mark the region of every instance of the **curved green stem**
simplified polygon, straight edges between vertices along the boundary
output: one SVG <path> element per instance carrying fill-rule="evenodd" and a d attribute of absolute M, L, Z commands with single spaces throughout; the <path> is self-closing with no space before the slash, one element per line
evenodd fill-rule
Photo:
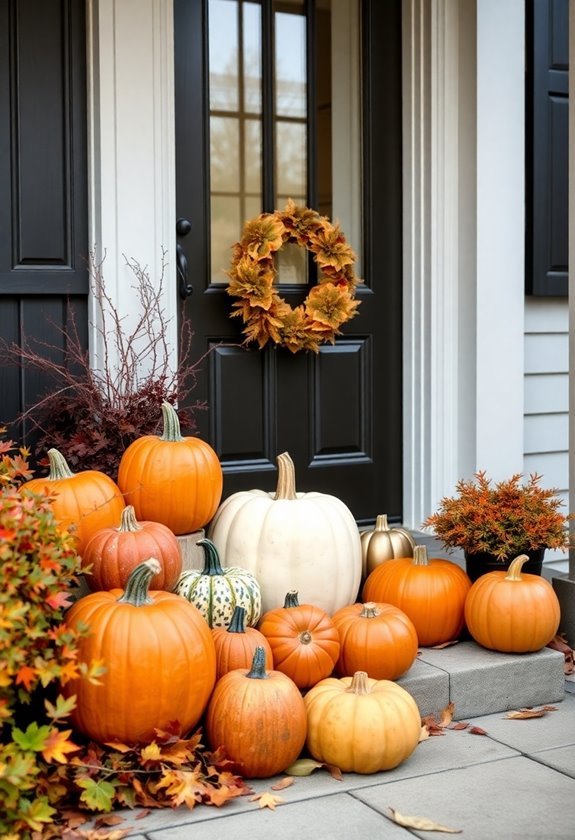
<path fill-rule="evenodd" d="M 175 409 L 169 402 L 163 401 L 161 408 L 162 408 L 163 422 L 163 433 L 159 439 L 163 441 L 174 442 L 182 441 L 184 439 L 181 434 L 179 418 Z"/>
<path fill-rule="evenodd" d="M 50 471 L 48 476 L 48 480 L 59 480 L 73 477 L 74 475 L 63 455 L 56 448 L 50 448 L 48 452 Z"/>
<path fill-rule="evenodd" d="M 263 646 L 257 646 L 254 652 L 251 669 L 246 676 L 255 679 L 265 679 L 269 677 L 265 669 L 266 659 L 265 652 Z"/>
<path fill-rule="evenodd" d="M 161 566 L 158 560 L 152 557 L 136 566 L 132 571 L 128 579 L 123 595 L 118 599 L 118 603 L 123 603 L 130 604 L 134 606 L 141 606 L 153 603 L 153 599 L 149 596 L 149 587 L 151 579 L 161 571 Z"/>
<path fill-rule="evenodd" d="M 221 564 L 218 552 L 213 542 L 207 538 L 203 538 L 195 543 L 204 549 L 205 560 L 202 575 L 216 576 L 225 574 Z"/>
<path fill-rule="evenodd" d="M 233 612 L 228 628 L 228 632 L 237 633 L 246 633 L 246 612 L 245 608 L 239 605 L 236 605 Z"/>

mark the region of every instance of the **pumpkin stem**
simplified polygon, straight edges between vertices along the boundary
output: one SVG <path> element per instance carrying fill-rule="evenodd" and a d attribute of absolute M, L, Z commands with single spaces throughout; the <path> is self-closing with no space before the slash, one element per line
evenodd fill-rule
<path fill-rule="evenodd" d="M 265 668 L 266 660 L 264 648 L 258 645 L 255 649 L 252 661 L 252 665 L 250 670 L 246 676 L 253 679 L 264 679 L 268 678 Z"/>
<path fill-rule="evenodd" d="M 375 529 L 373 530 L 380 531 L 389 531 L 390 529 L 388 523 L 387 514 L 381 514 L 376 517 Z"/>
<path fill-rule="evenodd" d="M 362 610 L 359 617 L 369 618 L 373 618 L 379 616 L 379 610 L 378 610 L 375 602 L 367 602 L 362 605 Z"/>
<path fill-rule="evenodd" d="M 516 581 L 520 581 L 523 579 L 521 573 L 522 568 L 525 562 L 529 560 L 528 554 L 522 554 L 515 558 L 509 565 L 505 580 Z"/>
<path fill-rule="evenodd" d="M 293 500 L 297 499 L 295 484 L 295 466 L 288 452 L 285 452 L 277 456 L 278 476 L 276 492 L 273 500 Z"/>
<path fill-rule="evenodd" d="M 236 605 L 233 612 L 228 628 L 228 632 L 235 633 L 246 633 L 246 612 L 245 608 L 239 605 Z"/>
<path fill-rule="evenodd" d="M 149 595 L 149 587 L 151 579 L 161 571 L 161 566 L 159 561 L 152 557 L 138 565 L 133 569 L 128 579 L 123 595 L 118 599 L 117 603 L 126 603 L 137 607 L 153 603 L 153 599 Z"/>
<path fill-rule="evenodd" d="M 284 608 L 299 607 L 298 592 L 297 590 L 291 590 L 286 594 L 284 602 Z"/>
<path fill-rule="evenodd" d="M 165 400 L 162 402 L 163 428 L 163 433 L 159 439 L 163 441 L 174 442 L 182 441 L 184 439 L 181 434 L 179 418 L 175 409 L 170 403 Z"/>
<path fill-rule="evenodd" d="M 73 477 L 74 474 L 71 470 L 64 456 L 55 448 L 50 448 L 48 452 L 50 471 L 49 470 L 48 480 L 59 480 Z"/>
<path fill-rule="evenodd" d="M 346 692 L 358 695 L 366 695 L 372 693 L 368 683 L 368 674 L 364 671 L 356 671 L 353 676 L 351 684 L 346 690 Z"/>
<path fill-rule="evenodd" d="M 203 538 L 195 543 L 203 547 L 205 558 L 205 562 L 202 575 L 215 576 L 222 576 L 224 573 L 220 560 L 218 552 L 213 542 L 207 538 Z"/>
<path fill-rule="evenodd" d="M 413 552 L 413 559 L 412 564 L 418 566 L 429 566 L 429 560 L 427 551 L 427 547 L 424 545 L 415 545 Z"/>
<path fill-rule="evenodd" d="M 141 525 L 137 521 L 134 507 L 131 505 L 127 505 L 123 510 L 121 516 L 121 521 L 120 525 L 116 530 L 119 532 L 137 532 L 143 530 Z"/>

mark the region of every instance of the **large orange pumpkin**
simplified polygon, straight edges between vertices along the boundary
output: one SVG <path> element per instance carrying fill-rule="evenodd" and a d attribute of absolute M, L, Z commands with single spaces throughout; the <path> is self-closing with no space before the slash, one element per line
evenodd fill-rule
<path fill-rule="evenodd" d="M 242 606 L 236 604 L 228 627 L 212 627 L 212 633 L 216 651 L 217 673 L 217 680 L 229 671 L 240 668 L 250 668 L 255 651 L 258 646 L 264 647 L 266 667 L 272 670 L 273 666 L 272 650 L 266 638 L 256 627 L 247 627 L 246 616 L 246 609 Z"/>
<path fill-rule="evenodd" d="M 182 569 L 182 558 L 178 541 L 173 532 L 166 526 L 160 523 L 151 521 L 137 521 L 133 505 L 127 505 L 122 512 L 119 526 L 103 528 L 95 533 L 88 542 L 82 557 L 82 567 L 91 567 L 91 573 L 86 575 L 88 586 L 92 591 L 125 587 L 130 573 L 140 563 L 152 556 L 160 562 L 161 572 L 151 580 L 150 588 L 173 591 Z"/>
<path fill-rule="evenodd" d="M 211 520 L 220 502 L 223 485 L 223 473 L 218 457 L 210 445 L 199 438 L 181 435 L 179 420 L 176 411 L 170 403 L 163 401 L 162 408 L 164 429 L 162 436 L 150 435 L 142 436 L 129 445 L 121 458 L 118 475 L 118 484 L 125 496 L 128 503 L 133 505 L 138 519 L 160 522 L 169 527 L 177 536 L 198 531 Z"/>
<path fill-rule="evenodd" d="M 256 649 L 250 669 L 236 669 L 228 672 L 217 682 L 209 702 L 205 719 L 206 731 L 212 749 L 222 746 L 228 758 L 238 765 L 240 774 L 247 778 L 266 778 L 280 773 L 293 763 L 299 755 L 306 739 L 306 713 L 303 699 L 296 685 L 284 674 L 277 670 L 265 671 L 265 651 L 261 646 Z"/>
<path fill-rule="evenodd" d="M 178 595 L 164 591 L 148 591 L 150 579 L 161 571 L 158 561 L 153 558 L 137 566 L 131 573 L 125 591 L 117 590 L 94 592 L 78 600 L 67 613 L 66 623 L 72 627 L 87 625 L 92 632 L 79 643 L 79 662 L 88 664 L 94 660 L 102 660 L 107 670 L 95 685 L 86 679 L 78 678 L 64 683 L 63 692 L 66 697 L 76 693 L 77 705 L 71 716 L 72 723 L 81 733 L 98 742 L 117 741 L 130 744 L 151 742 L 156 728 L 164 729 L 177 720 L 185 734 L 197 723 L 204 711 L 215 683 L 216 663 L 214 643 L 209 626 L 196 608 Z"/>
<path fill-rule="evenodd" d="M 407 614 L 416 628 L 419 644 L 423 646 L 431 646 L 458 639 L 464 625 L 464 604 L 471 582 L 465 572 L 456 564 L 446 559 L 428 557 L 425 545 L 419 545 L 414 548 L 413 557 L 395 558 L 386 561 L 372 571 L 367 579 L 362 592 L 363 598 L 392 604 Z"/>
<path fill-rule="evenodd" d="M 102 472 L 95 470 L 87 470 L 73 473 L 63 455 L 57 450 L 52 448 L 48 451 L 49 465 L 49 476 L 30 480 L 22 485 L 21 492 L 48 493 L 53 497 L 50 504 L 58 524 L 72 532 L 76 540 L 76 547 L 78 554 L 82 555 L 88 541 L 95 532 L 102 528 L 112 526 L 118 522 L 125 503 L 119 488 L 113 480 Z"/>
<path fill-rule="evenodd" d="M 522 567 L 529 559 L 527 555 L 520 555 L 512 561 L 507 571 L 493 571 L 479 577 L 470 588 L 465 605 L 465 617 L 468 629 L 473 638 L 484 647 L 501 652 L 516 653 L 535 652 L 547 645 L 557 633 L 560 621 L 560 605 L 552 585 L 540 576 L 521 572 Z"/>
<path fill-rule="evenodd" d="M 418 642 L 415 628 L 408 616 L 395 606 L 383 603 L 366 602 L 349 605 L 337 611 L 332 617 L 339 634 L 341 646 L 335 671 L 341 676 L 351 676 L 357 671 L 365 671 L 371 678 L 379 680 L 395 680 L 409 669 L 417 656 Z"/>
<path fill-rule="evenodd" d="M 309 604 L 299 604 L 296 591 L 289 591 L 286 596 L 283 607 L 270 610 L 261 618 L 258 628 L 268 640 L 272 651 L 274 667 L 288 676 L 302 689 L 308 688 L 331 674 L 339 656 L 340 644 L 338 630 L 329 615 L 320 607 Z"/>

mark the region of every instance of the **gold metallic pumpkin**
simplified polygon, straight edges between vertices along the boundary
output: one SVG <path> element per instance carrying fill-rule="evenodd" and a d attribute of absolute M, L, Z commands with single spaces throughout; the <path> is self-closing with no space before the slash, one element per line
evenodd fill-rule
<path fill-rule="evenodd" d="M 361 535 L 362 558 L 363 568 L 363 582 L 374 569 L 386 560 L 401 557 L 412 557 L 415 545 L 413 538 L 408 531 L 402 528 L 390 528 L 388 523 L 386 514 L 377 515 L 375 527 L 372 531 L 364 531 Z"/>

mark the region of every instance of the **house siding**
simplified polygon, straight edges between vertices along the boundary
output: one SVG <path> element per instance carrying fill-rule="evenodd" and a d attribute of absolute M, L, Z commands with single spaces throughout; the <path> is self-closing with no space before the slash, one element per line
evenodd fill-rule
<path fill-rule="evenodd" d="M 567 512 L 569 504 L 569 368 L 568 303 L 566 298 L 527 298 L 525 309 L 524 353 L 525 357 L 524 384 L 525 388 L 524 407 L 524 471 L 526 475 L 537 473 L 542 476 L 542 485 L 558 488 Z M 546 555 L 546 564 L 567 571 L 566 554 L 550 551 Z"/>

